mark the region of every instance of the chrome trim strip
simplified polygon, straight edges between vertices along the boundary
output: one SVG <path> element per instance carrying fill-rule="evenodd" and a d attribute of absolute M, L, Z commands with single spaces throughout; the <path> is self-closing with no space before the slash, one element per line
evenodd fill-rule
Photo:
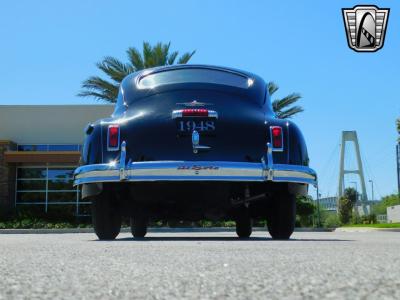
<path fill-rule="evenodd" d="M 214 110 L 208 110 L 208 116 L 209 118 L 213 118 L 218 119 L 218 113 Z"/>
<path fill-rule="evenodd" d="M 163 161 L 141 162 L 130 162 L 123 168 L 123 176 L 121 176 L 121 165 L 113 163 L 109 164 L 88 165 L 77 168 L 74 173 L 74 186 L 85 183 L 104 182 L 118 182 L 125 181 L 130 182 L 153 181 L 238 181 L 261 182 L 269 181 L 276 182 L 290 182 L 317 185 L 317 177 L 315 171 L 308 167 L 304 166 L 278 164 L 274 165 L 270 159 L 266 165 L 262 162 L 258 163 L 238 162 L 210 161 Z"/>
<path fill-rule="evenodd" d="M 172 119 L 181 118 L 182 118 L 183 110 L 173 110 L 172 113 Z"/>
<path fill-rule="evenodd" d="M 124 140 L 121 145 L 121 150 L 119 166 L 119 172 L 120 180 L 126 180 L 127 176 L 125 168 L 126 166 L 126 143 Z"/>
<path fill-rule="evenodd" d="M 208 115 L 207 117 L 203 116 L 189 116 L 186 118 L 213 118 L 218 119 L 218 115 L 217 111 L 213 110 L 208 110 Z M 180 110 L 173 110 L 172 113 L 172 119 L 180 118 L 184 118 L 183 115 L 183 109 L 178 109 Z"/>

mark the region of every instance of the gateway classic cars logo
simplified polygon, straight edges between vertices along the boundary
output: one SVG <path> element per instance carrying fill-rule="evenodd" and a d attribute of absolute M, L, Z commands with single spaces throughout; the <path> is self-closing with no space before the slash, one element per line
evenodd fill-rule
<path fill-rule="evenodd" d="M 377 51 L 383 47 L 390 8 L 385 8 L 381 9 L 373 5 L 359 5 L 352 8 L 346 8 L 342 9 L 343 17 L 347 36 L 348 46 L 355 51 L 360 52 L 373 52 Z"/>

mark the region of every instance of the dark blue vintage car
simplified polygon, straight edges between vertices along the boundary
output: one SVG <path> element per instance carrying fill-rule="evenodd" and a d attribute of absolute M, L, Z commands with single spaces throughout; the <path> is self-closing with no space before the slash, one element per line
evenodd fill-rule
<path fill-rule="evenodd" d="M 309 159 L 304 139 L 298 127 L 290 121 L 275 118 L 265 81 L 257 75 L 234 69 L 202 65 L 177 65 L 146 70 L 128 75 L 121 83 L 117 102 L 113 116 L 88 125 L 82 155 L 82 164 L 74 173 L 75 185 L 82 185 L 82 197 L 92 200 L 93 225 L 99 239 L 113 239 L 119 234 L 122 217 L 130 217 L 133 237 L 145 237 L 149 220 L 216 220 L 235 219 L 237 235 L 242 238 L 251 236 L 253 219 L 266 219 L 270 235 L 275 239 L 288 239 L 294 230 L 296 210 L 295 196 L 307 194 L 308 184 L 316 185 L 316 173 L 308 167 Z"/>

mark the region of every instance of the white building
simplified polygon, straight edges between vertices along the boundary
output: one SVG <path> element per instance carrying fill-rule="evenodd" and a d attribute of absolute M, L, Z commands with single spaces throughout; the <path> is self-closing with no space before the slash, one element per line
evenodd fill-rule
<path fill-rule="evenodd" d="M 0 213 L 10 213 L 20 206 L 46 212 L 54 210 L 66 211 L 76 215 L 87 214 L 89 204 L 80 201 L 80 191 L 72 186 L 72 174 L 79 161 L 84 134 L 83 130 L 87 124 L 101 118 L 110 116 L 113 110 L 113 105 L 0 105 Z"/>
<path fill-rule="evenodd" d="M 387 207 L 387 222 L 390 223 L 400 223 L 400 205 L 394 205 L 396 206 L 391 206 Z"/>

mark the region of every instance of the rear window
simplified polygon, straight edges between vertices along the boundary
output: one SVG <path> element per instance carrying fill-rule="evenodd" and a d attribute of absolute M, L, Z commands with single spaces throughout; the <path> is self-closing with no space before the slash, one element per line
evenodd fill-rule
<path fill-rule="evenodd" d="M 253 80 L 245 76 L 239 74 L 212 69 L 198 69 L 193 68 L 189 69 L 178 69 L 159 72 L 147 75 L 141 78 L 139 82 L 139 88 L 153 88 L 161 85 L 183 83 L 208 83 L 225 85 L 243 88 L 247 88 L 253 84 Z"/>

